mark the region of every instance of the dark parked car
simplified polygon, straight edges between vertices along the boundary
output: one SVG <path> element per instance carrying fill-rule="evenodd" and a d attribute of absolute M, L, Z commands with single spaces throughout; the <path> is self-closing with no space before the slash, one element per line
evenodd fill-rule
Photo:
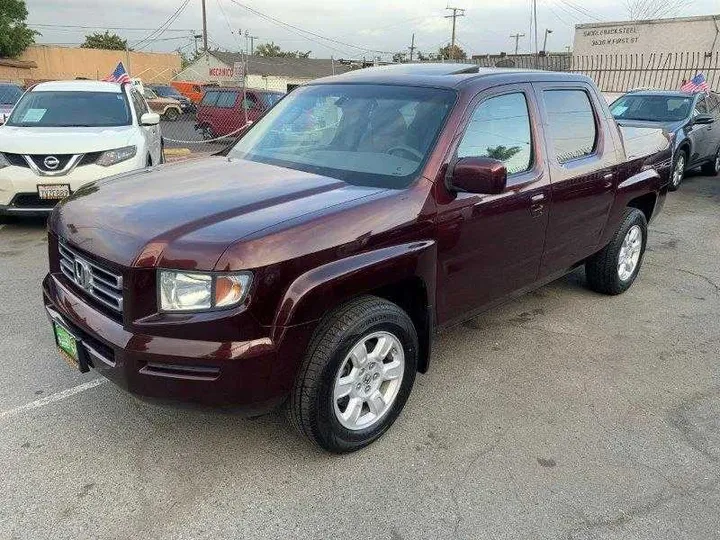
<path fill-rule="evenodd" d="M 630 128 L 623 135 L 589 77 L 574 74 L 470 68 L 449 64 L 364 69 L 315 82 L 294 90 L 251 127 L 226 155 L 161 167 L 84 186 L 57 206 L 49 220 L 49 273 L 43 282 L 44 300 L 62 356 L 83 371 L 93 368 L 135 395 L 216 405 L 246 405 L 256 409 L 287 401 L 291 419 L 303 434 L 334 453 L 356 450 L 380 437 L 400 414 L 418 373 L 428 371 L 432 337 L 438 329 L 463 321 L 515 294 L 536 288 L 584 264 L 590 289 L 610 295 L 627 291 L 639 273 L 647 240 L 647 223 L 659 213 L 665 198 L 671 163 L 670 143 L 662 129 Z"/>
<path fill-rule="evenodd" d="M 12 83 L 0 81 L 0 125 L 2 125 L 10 114 L 15 105 L 22 95 L 24 90 L 19 85 Z"/>
<path fill-rule="evenodd" d="M 187 97 L 183 95 L 175 88 L 169 85 L 148 85 L 160 98 L 168 98 L 176 100 L 179 102 L 183 113 L 194 112 L 196 109 L 195 104 Z"/>
<path fill-rule="evenodd" d="M 678 190 L 686 171 L 698 167 L 702 169 L 703 174 L 714 176 L 720 174 L 720 95 L 713 93 L 708 94 L 700 93 L 694 94 L 671 91 L 633 91 L 621 97 L 611 105 L 611 112 L 621 126 L 636 126 L 663 127 L 674 136 L 674 161 L 670 190 Z"/>
<path fill-rule="evenodd" d="M 258 120 L 263 114 L 283 97 L 284 93 L 271 91 L 237 88 L 207 88 L 198 107 L 196 129 L 200 131 L 206 140 L 227 136 L 238 136 L 247 125 Z M 235 138 L 228 138 L 229 143 Z"/>

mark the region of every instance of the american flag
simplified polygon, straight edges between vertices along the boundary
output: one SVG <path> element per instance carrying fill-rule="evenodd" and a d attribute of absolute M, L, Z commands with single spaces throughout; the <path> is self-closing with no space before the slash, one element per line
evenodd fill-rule
<path fill-rule="evenodd" d="M 126 71 L 122 62 L 119 62 L 117 66 L 113 73 L 107 77 L 102 80 L 104 81 L 111 82 L 124 83 L 128 83 L 131 81 L 130 77 Z"/>
<path fill-rule="evenodd" d="M 682 85 L 680 90 L 684 92 L 692 92 L 690 93 L 699 92 L 709 92 L 709 86 L 705 77 L 703 73 L 697 73 L 693 78 L 686 82 Z"/>

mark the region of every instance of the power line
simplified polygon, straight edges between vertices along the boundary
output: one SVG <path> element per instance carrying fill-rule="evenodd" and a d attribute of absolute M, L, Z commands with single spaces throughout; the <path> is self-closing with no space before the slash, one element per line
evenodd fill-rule
<path fill-rule="evenodd" d="M 586 17 L 593 19 L 596 21 L 601 22 L 601 18 L 598 17 L 583 7 L 578 5 L 574 3 L 569 0 L 558 0 L 563 4 L 575 11 Z"/>
<path fill-rule="evenodd" d="M 171 16 L 154 31 L 149 34 L 144 38 L 137 42 L 133 47 L 139 50 L 146 47 L 154 40 L 162 35 L 175 21 L 182 13 L 189 3 L 190 0 L 185 0 Z"/>
<path fill-rule="evenodd" d="M 362 51 L 384 54 L 393 54 L 389 51 L 383 51 L 359 46 L 328 37 L 303 29 L 280 20 L 241 3 L 236 0 L 229 0 L 233 3 L 265 19 L 275 23 L 315 37 L 327 41 Z M 325 44 L 321 43 L 321 45 L 328 46 Z M 313 41 L 309 37 L 308 40 Z"/>
<path fill-rule="evenodd" d="M 79 29 L 86 29 L 95 30 L 99 29 L 104 30 L 115 30 L 138 31 L 149 31 L 157 29 L 146 27 L 121 27 L 99 26 L 66 25 L 37 23 L 31 23 L 27 26 L 45 28 L 56 28 Z M 165 31 L 176 32 L 192 32 L 192 29 L 168 29 Z"/>
<path fill-rule="evenodd" d="M 221 0 L 216 0 L 219 8 L 222 14 L 227 26 L 229 31 L 237 44 L 239 49 L 243 49 L 239 38 L 237 34 L 233 30 L 229 18 L 222 5 Z"/>

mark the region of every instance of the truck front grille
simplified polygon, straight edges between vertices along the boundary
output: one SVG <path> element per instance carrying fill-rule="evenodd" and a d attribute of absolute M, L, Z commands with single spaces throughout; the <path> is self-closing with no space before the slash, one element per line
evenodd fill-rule
<path fill-rule="evenodd" d="M 120 314 L 123 310 L 123 277 L 111 271 L 97 263 L 77 253 L 61 240 L 58 245 L 60 258 L 60 267 L 63 274 L 87 294 L 105 306 Z"/>

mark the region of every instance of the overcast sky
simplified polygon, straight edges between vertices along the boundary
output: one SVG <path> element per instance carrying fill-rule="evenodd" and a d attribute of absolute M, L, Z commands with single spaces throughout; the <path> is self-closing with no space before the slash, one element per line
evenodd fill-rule
<path fill-rule="evenodd" d="M 241 4 L 305 31 L 339 41 L 332 42 L 286 27 L 255 14 L 231 0 L 207 0 L 209 46 L 232 50 L 244 49 L 246 40 L 238 34 L 240 29 L 258 37 L 255 43 L 274 41 L 284 49 L 312 51 L 311 57 L 360 58 L 383 54 L 374 51 L 406 51 L 414 31 L 416 46 L 423 52 L 436 52 L 439 47 L 449 42 L 451 26 L 443 0 L 325 0 L 321 5 L 312 0 L 236 0 Z M 192 31 L 201 32 L 201 0 L 192 0 L 168 30 L 149 42 L 140 42 L 145 37 L 162 24 L 183 4 L 185 0 L 123 0 L 117 3 L 106 0 L 26 0 L 31 25 L 73 25 L 134 28 L 113 31 L 128 39 L 131 46 L 144 50 L 167 51 L 182 47 L 186 52 L 193 49 Z M 527 52 L 532 48 L 530 37 L 530 0 L 452 0 L 452 5 L 465 8 L 465 16 L 457 20 L 457 43 L 470 54 L 513 52 L 515 42 L 508 36 L 517 32 L 527 34 L 520 40 L 520 52 Z M 574 24 L 626 19 L 625 0 L 538 0 L 538 21 L 540 49 L 545 28 L 553 29 L 548 45 L 548 50 L 562 50 L 572 43 Z M 89 29 L 36 26 L 44 34 L 37 39 L 41 43 L 80 44 Z M 705 15 L 720 12 L 719 0 L 688 0 L 677 16 Z"/>

